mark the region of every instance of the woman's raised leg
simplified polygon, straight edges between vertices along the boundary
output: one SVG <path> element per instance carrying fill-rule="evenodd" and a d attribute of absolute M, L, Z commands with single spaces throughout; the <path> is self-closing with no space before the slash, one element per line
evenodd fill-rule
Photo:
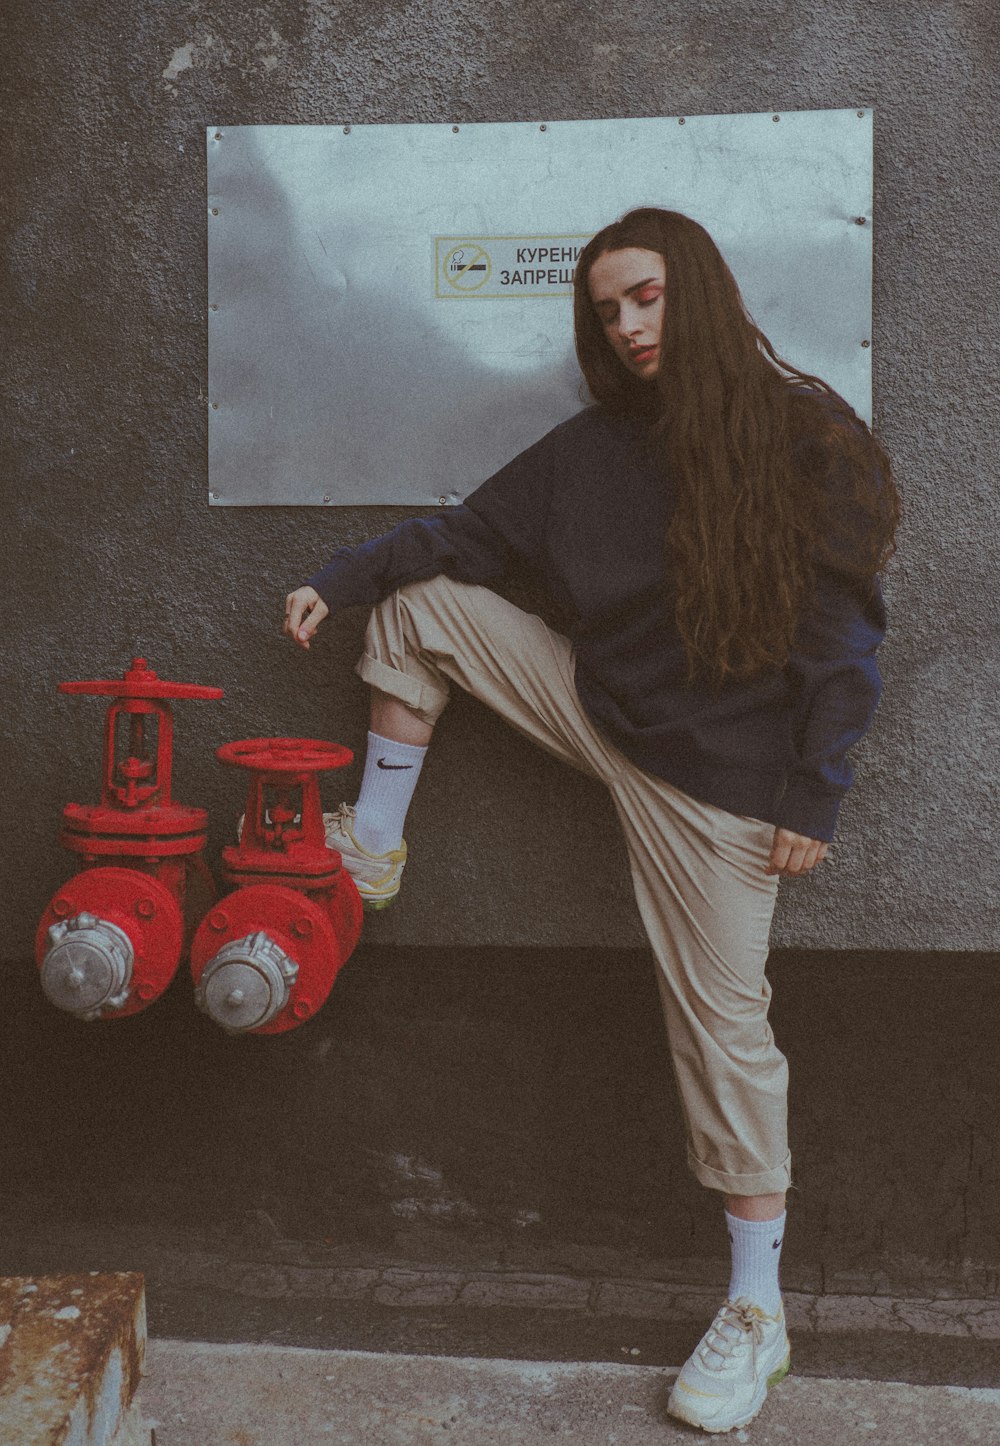
<path fill-rule="evenodd" d="M 407 851 L 403 836 L 405 821 L 434 727 L 399 700 L 372 687 L 370 721 L 362 782 L 354 807 L 343 803 L 337 813 L 327 816 L 327 845 L 338 850 L 368 909 L 386 908 L 398 894 Z"/>
<path fill-rule="evenodd" d="M 436 720 L 447 703 L 451 683 L 458 684 L 556 757 L 608 783 L 624 762 L 600 737 L 581 709 L 573 681 L 573 662 L 569 642 L 543 622 L 485 588 L 439 577 L 407 586 L 386 598 L 372 613 L 358 673 L 372 688 L 371 729 L 361 789 L 355 809 L 345 805 L 328 819 L 328 844 L 340 852 L 369 909 L 383 907 L 397 895 L 407 850 L 402 835 L 404 817 Z"/>
<path fill-rule="evenodd" d="M 385 739 L 412 746 L 427 747 L 432 737 L 433 724 L 427 722 L 399 700 L 373 687 L 371 691 L 370 732 Z"/>

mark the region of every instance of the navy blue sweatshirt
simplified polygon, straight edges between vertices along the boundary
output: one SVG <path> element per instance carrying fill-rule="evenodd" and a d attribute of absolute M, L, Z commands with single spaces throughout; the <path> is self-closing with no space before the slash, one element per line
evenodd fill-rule
<path fill-rule="evenodd" d="M 592 406 L 551 431 L 476 489 L 462 505 L 430 518 L 411 518 L 386 535 L 354 549 L 342 549 L 309 581 L 331 609 L 375 603 L 402 585 L 443 573 L 458 580 L 489 585 L 525 567 L 571 621 L 578 696 L 592 721 L 633 763 L 697 798 L 736 814 L 755 817 L 821 841 L 832 839 L 840 803 L 854 776 L 846 753 L 870 725 L 881 689 L 875 654 L 886 628 L 882 599 L 829 565 L 820 570 L 814 600 L 800 621 L 795 648 L 786 667 L 717 690 L 686 681 L 687 662 L 665 573 L 664 536 L 672 504 L 668 479 L 645 445 L 645 429 L 639 421 L 614 419 Z"/>

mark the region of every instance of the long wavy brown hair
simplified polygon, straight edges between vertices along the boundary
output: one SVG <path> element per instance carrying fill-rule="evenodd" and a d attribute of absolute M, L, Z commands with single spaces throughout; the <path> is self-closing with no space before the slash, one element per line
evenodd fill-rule
<path fill-rule="evenodd" d="M 579 361 L 593 400 L 613 414 L 640 417 L 648 423 L 650 442 L 668 474 L 676 497 L 665 539 L 667 575 L 674 593 L 677 626 L 687 653 L 690 679 L 721 685 L 783 666 L 789 658 L 799 621 L 815 590 L 819 568 L 830 567 L 870 596 L 875 579 L 893 553 L 901 506 L 886 452 L 846 401 L 820 379 L 783 361 L 749 315 L 736 282 L 710 235 L 699 223 L 676 211 L 641 207 L 599 232 L 580 253 L 574 280 L 575 339 Z M 613 351 L 589 296 L 589 270 L 599 256 L 629 247 L 658 252 L 666 262 L 665 314 L 657 377 L 650 382 L 630 374 Z"/>

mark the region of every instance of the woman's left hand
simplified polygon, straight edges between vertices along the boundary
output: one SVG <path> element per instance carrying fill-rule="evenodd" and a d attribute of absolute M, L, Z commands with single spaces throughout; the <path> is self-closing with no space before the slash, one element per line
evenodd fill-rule
<path fill-rule="evenodd" d="M 828 843 L 800 835 L 789 830 L 778 827 L 775 831 L 766 873 L 798 877 L 806 874 L 827 856 Z"/>

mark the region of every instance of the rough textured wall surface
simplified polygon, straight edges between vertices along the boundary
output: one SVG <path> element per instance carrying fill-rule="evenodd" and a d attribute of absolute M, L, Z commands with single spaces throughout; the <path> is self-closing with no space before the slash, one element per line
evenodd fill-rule
<path fill-rule="evenodd" d="M 995 445 L 997 16 L 988 0 L 906 6 L 839 0 L 815 8 L 774 0 L 602 0 L 602 4 L 391 0 L 272 0 L 247 7 L 228 1 L 9 0 L 0 19 L 0 45 L 12 70 L 13 110 L 2 138 L 6 183 L 3 294 L 7 411 L 0 462 L 7 503 L 3 692 L 5 958 L 24 958 L 42 905 L 70 867 L 53 840 L 62 803 L 97 796 L 102 705 L 55 696 L 57 680 L 119 674 L 134 651 L 147 654 L 162 675 L 224 686 L 225 702 L 178 705 L 176 796 L 212 808 L 214 850 L 239 810 L 239 784 L 212 760 L 226 738 L 284 732 L 363 742 L 365 697 L 351 670 L 364 619 L 347 613 L 307 656 L 285 644 L 276 631 L 282 597 L 337 546 L 377 534 L 401 516 L 399 510 L 209 509 L 206 503 L 205 128 L 206 124 L 452 122 L 874 106 L 876 122 L 875 420 L 894 459 L 909 507 L 900 555 L 888 583 L 894 630 L 884 654 L 887 689 L 831 859 L 814 879 L 783 887 L 775 941 L 827 947 L 986 949 L 995 944 L 1000 899 L 990 836 L 999 802 L 994 670 L 1000 658 L 993 580 L 998 537 Z M 412 870 L 397 913 L 370 926 L 373 942 L 635 944 L 642 940 L 610 808 L 599 790 L 532 750 L 462 698 L 447 713 L 411 817 Z M 355 776 L 329 782 L 328 799 L 353 795 Z"/>

